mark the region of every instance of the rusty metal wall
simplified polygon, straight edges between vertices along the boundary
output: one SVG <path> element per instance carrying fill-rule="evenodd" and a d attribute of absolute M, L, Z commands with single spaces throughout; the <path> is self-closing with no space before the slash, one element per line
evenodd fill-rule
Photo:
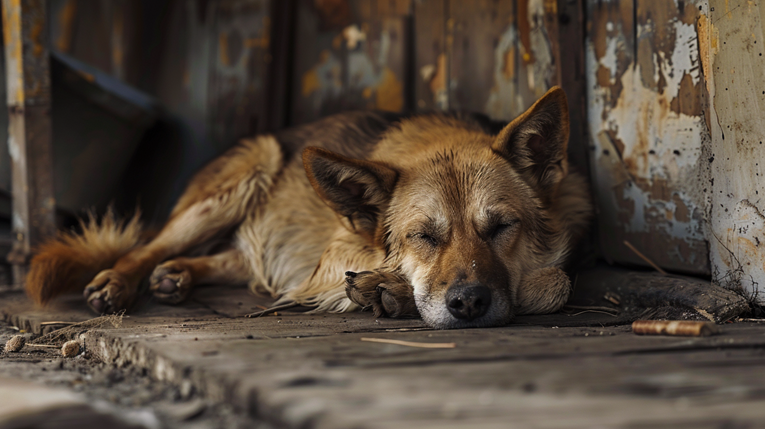
<path fill-rule="evenodd" d="M 305 123 L 339 111 L 371 108 L 399 112 L 407 108 L 407 94 L 411 91 L 407 84 L 407 74 L 411 66 L 408 48 L 413 39 L 410 31 L 411 5 L 409 0 L 299 0 L 297 4 L 296 17 L 291 119 L 292 124 Z"/>
<path fill-rule="evenodd" d="M 706 1 L 590 0 L 587 4 L 586 60 L 588 119 L 590 133 L 592 178 L 598 209 L 598 224 L 603 255 L 610 261 L 646 265 L 646 261 L 624 243 L 629 243 L 648 258 L 666 269 L 705 275 L 712 273 L 709 261 L 709 239 L 706 232 L 707 208 L 712 189 L 709 179 L 710 149 L 709 116 L 705 114 L 708 96 L 701 65 L 698 26 Z"/>

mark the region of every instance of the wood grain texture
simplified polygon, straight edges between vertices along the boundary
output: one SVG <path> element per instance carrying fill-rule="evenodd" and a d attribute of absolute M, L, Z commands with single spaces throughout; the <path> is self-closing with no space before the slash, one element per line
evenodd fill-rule
<path fill-rule="evenodd" d="M 707 181 L 710 191 L 711 227 L 710 250 L 715 281 L 733 288 L 741 288 L 748 294 L 762 302 L 762 298 L 756 296 L 765 284 L 765 268 L 760 244 L 765 241 L 765 216 L 761 213 L 765 203 L 762 195 L 763 155 L 765 136 L 765 123 L 763 119 L 763 104 L 765 100 L 765 39 L 763 35 L 763 6 L 743 1 L 710 1 L 708 15 L 705 15 L 707 66 L 713 80 L 710 93 L 712 101 L 711 118 L 712 141 L 708 164 L 711 168 L 711 177 Z"/>

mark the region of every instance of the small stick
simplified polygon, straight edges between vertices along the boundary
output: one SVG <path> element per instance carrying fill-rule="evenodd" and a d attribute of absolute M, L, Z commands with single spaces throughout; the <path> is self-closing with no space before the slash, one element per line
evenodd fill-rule
<path fill-rule="evenodd" d="M 277 306 L 276 306 L 260 311 L 245 315 L 244 317 L 251 318 L 256 317 L 260 317 L 272 313 L 300 306 L 300 303 L 289 303 Z"/>
<path fill-rule="evenodd" d="M 612 313 L 617 313 L 617 314 L 621 311 L 610 307 L 600 306 L 587 306 L 569 305 L 565 305 L 562 309 L 564 310 L 569 309 L 573 310 L 596 311 Z"/>
<path fill-rule="evenodd" d="M 78 322 L 55 321 L 49 321 L 47 322 L 41 322 L 40 324 L 41 326 L 56 325 L 72 325 Z"/>
<path fill-rule="evenodd" d="M 436 349 L 437 348 L 455 348 L 457 344 L 453 343 L 432 343 L 414 342 L 398 340 L 391 339 L 373 338 L 361 338 L 361 341 L 371 342 L 392 344 L 411 347 Z"/>
<path fill-rule="evenodd" d="M 708 336 L 718 333 L 717 326 L 710 322 L 692 321 L 677 321 L 655 320 L 639 320 L 632 323 L 632 332 L 638 335 L 660 335 L 683 336 Z"/>
<path fill-rule="evenodd" d="M 57 348 L 59 347 L 55 345 L 39 344 L 33 344 L 27 343 L 26 345 L 30 347 L 34 347 L 51 348 Z"/>
<path fill-rule="evenodd" d="M 629 242 L 625 240 L 623 243 L 640 258 L 651 266 L 656 270 L 663 275 L 668 275 L 668 273 L 661 268 L 652 261 L 638 250 Z"/>

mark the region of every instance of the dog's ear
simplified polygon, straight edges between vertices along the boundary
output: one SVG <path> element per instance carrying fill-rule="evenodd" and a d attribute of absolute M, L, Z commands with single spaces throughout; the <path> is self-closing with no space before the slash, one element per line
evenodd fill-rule
<path fill-rule="evenodd" d="M 556 86 L 551 89 L 524 113 L 505 127 L 496 138 L 492 149 L 508 160 L 532 187 L 536 188 L 543 199 L 551 198 L 555 193 L 558 185 L 568 172 L 567 149 L 569 134 L 569 117 L 567 101 L 565 93 L 561 88 Z"/>
<path fill-rule="evenodd" d="M 397 178 L 397 172 L 382 163 L 348 158 L 318 147 L 308 147 L 303 152 L 303 162 L 308 178 L 318 195 L 339 215 L 348 220 L 353 231 L 373 236 L 377 227 L 378 216 L 387 206 Z"/>

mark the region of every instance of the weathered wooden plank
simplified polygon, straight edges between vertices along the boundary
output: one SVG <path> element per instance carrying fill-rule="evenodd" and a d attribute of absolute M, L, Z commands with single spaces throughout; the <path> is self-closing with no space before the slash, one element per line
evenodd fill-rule
<path fill-rule="evenodd" d="M 556 60 L 557 82 L 566 92 L 569 104 L 570 126 L 570 135 L 568 153 L 570 161 L 579 172 L 589 177 L 589 158 L 587 120 L 587 112 L 585 62 L 585 51 L 583 42 L 585 31 L 585 18 L 583 0 L 557 0 L 557 14 L 546 13 L 547 28 L 554 27 L 548 20 L 553 19 L 558 20 L 557 33 L 557 38 L 551 34 L 550 38 Z"/>
<path fill-rule="evenodd" d="M 404 110 L 408 91 L 407 80 L 409 61 L 406 55 L 409 38 L 406 24 L 411 8 L 409 0 L 379 1 L 370 0 L 321 2 L 299 0 L 297 6 L 297 18 L 295 43 L 291 123 L 296 124 L 307 122 L 342 110 L 372 108 L 396 112 Z"/>
<path fill-rule="evenodd" d="M 2 4 L 5 52 L 7 100 L 9 115 L 8 147 L 11 158 L 11 169 L 13 205 L 12 227 L 15 241 L 7 260 L 14 266 L 14 284 L 22 284 L 32 247 L 55 232 L 55 201 L 53 196 L 50 103 L 50 79 L 47 30 L 47 3 L 43 0 L 4 0 Z"/>
<path fill-rule="evenodd" d="M 701 18 L 699 28 L 707 37 L 702 49 L 704 73 L 714 83 L 708 86 L 712 102 L 711 119 L 712 140 L 708 163 L 711 168 L 711 177 L 703 185 L 709 189 L 711 218 L 710 252 L 713 266 L 713 276 L 716 281 L 731 288 L 740 289 L 762 302 L 758 294 L 765 284 L 765 269 L 762 245 L 765 241 L 764 195 L 760 195 L 763 173 L 765 130 L 763 106 L 765 102 L 765 38 L 763 34 L 763 6 L 744 1 L 709 1 L 709 7 Z"/>
<path fill-rule="evenodd" d="M 628 241 L 657 264 L 668 269 L 709 275 L 708 243 L 703 230 L 707 184 L 703 179 L 705 161 L 703 146 L 709 135 L 701 108 L 705 88 L 701 78 L 696 21 L 699 12 L 697 2 L 656 2 L 645 0 L 616 2 L 588 2 L 588 25 L 591 29 L 587 41 L 587 99 L 592 151 L 591 165 L 599 215 L 600 240 L 604 256 L 610 261 L 646 264 L 623 243 Z"/>
<path fill-rule="evenodd" d="M 516 2 L 486 2 L 478 0 L 465 1 L 451 0 L 449 4 L 447 27 L 447 46 L 449 71 L 448 90 L 451 109 L 483 112 L 495 119 L 510 120 L 522 112 L 526 106 L 518 87 L 520 79 L 518 63 L 522 57 L 516 12 Z"/>
<path fill-rule="evenodd" d="M 271 36 L 270 51 L 265 58 L 269 67 L 268 71 L 266 89 L 266 106 L 264 110 L 265 120 L 259 122 L 259 131 L 271 132 L 282 129 L 288 125 L 289 88 L 291 72 L 290 66 L 294 48 L 295 18 L 296 0 L 270 1 Z"/>
<path fill-rule="evenodd" d="M 212 37 L 214 41 L 210 67 L 208 96 L 209 110 L 210 138 L 223 147 L 229 146 L 241 138 L 251 136 L 265 128 L 266 93 L 268 65 L 271 61 L 270 50 L 270 40 L 271 28 L 269 0 L 226 0 L 212 3 L 211 19 L 213 19 Z"/>
<path fill-rule="evenodd" d="M 422 111 L 443 110 L 449 110 L 449 101 L 447 87 L 449 69 L 448 65 L 446 47 L 447 4 L 450 0 L 426 0 L 414 2 L 414 28 L 415 58 L 414 62 L 415 80 L 414 89 L 417 109 Z"/>

